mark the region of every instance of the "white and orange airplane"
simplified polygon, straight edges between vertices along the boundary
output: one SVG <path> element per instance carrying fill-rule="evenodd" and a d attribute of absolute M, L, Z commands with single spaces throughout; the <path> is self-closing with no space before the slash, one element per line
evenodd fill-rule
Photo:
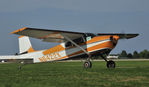
<path fill-rule="evenodd" d="M 107 68 L 115 68 L 115 62 L 111 60 L 109 62 L 106 57 L 102 56 L 106 54 L 107 55 L 112 51 L 110 50 L 114 49 L 120 39 L 129 39 L 137 36 L 140 34 L 130 34 L 112 33 L 99 33 L 95 34 L 91 33 L 73 32 L 69 31 L 53 30 L 41 29 L 33 28 L 29 28 L 25 27 L 10 33 L 13 34 L 21 35 L 19 38 L 19 44 L 20 52 L 18 55 L 8 56 L 2 56 L 1 55 L 0 60 L 6 60 L 7 58 L 7 61 L 12 60 L 19 60 L 22 62 L 26 60 L 32 60 L 33 63 L 37 63 L 54 61 L 63 60 L 74 58 L 78 58 L 82 57 L 87 59 L 86 60 L 83 65 L 84 65 L 85 68 L 91 68 L 92 66 L 90 59 L 93 56 L 101 56 L 107 63 Z M 29 39 L 29 37 L 40 39 L 43 41 L 48 42 L 53 42 L 60 43 L 60 44 L 52 48 L 44 50 L 39 50 L 37 51 L 33 49 Z"/>

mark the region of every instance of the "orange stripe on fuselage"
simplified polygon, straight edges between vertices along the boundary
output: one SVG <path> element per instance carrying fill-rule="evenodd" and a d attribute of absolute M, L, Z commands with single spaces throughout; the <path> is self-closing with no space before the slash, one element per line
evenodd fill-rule
<path fill-rule="evenodd" d="M 99 41 L 105 40 L 110 38 L 111 36 L 112 35 L 109 35 L 105 36 L 97 36 L 86 42 L 86 44 L 93 43 Z"/>
<path fill-rule="evenodd" d="M 113 49 L 114 47 L 111 41 L 107 41 L 109 42 L 105 42 L 101 44 L 95 45 L 97 46 L 93 46 L 89 48 L 87 48 L 87 50 L 88 52 L 99 49 L 104 48 L 108 48 Z"/>
<path fill-rule="evenodd" d="M 81 43 L 77 45 L 83 46 L 81 45 L 85 45 L 96 42 L 108 39 L 110 39 L 111 35 L 106 35 L 108 36 L 97 36 L 88 41 L 86 41 L 85 43 Z M 74 47 L 76 46 L 71 46 L 67 48 L 66 49 L 76 48 Z"/>
<path fill-rule="evenodd" d="M 95 50 L 107 48 L 112 49 L 116 46 L 113 46 L 113 43 L 111 41 L 107 41 L 107 42 L 102 43 L 88 48 L 84 50 L 88 50 L 86 51 L 91 52 Z M 66 50 L 65 48 L 60 45 L 57 46 L 43 52 L 44 56 L 45 55 L 52 53 L 61 51 Z M 95 42 L 109 39 L 111 36 L 112 35 L 107 35 L 109 36 L 99 36 L 95 37 L 90 40 L 86 42 L 86 45 L 90 43 L 94 43 Z M 67 56 L 62 57 L 55 60 L 59 60 L 63 59 L 76 55 L 83 53 L 82 49 L 81 51 L 76 52 L 71 54 Z"/>
<path fill-rule="evenodd" d="M 65 50 L 65 49 L 62 45 L 58 45 L 54 47 L 47 50 L 43 51 L 44 56 L 45 55 L 57 52 Z"/>
<path fill-rule="evenodd" d="M 101 44 L 96 45 L 92 47 L 90 47 L 84 50 L 88 50 L 86 51 L 91 52 L 95 50 L 107 48 L 112 49 L 114 48 L 113 43 L 112 45 L 111 41 L 106 41 L 108 42 L 105 42 Z M 61 60 L 69 57 L 83 53 L 84 53 L 82 50 L 71 54 L 67 56 L 65 56 L 61 58 L 55 59 L 57 60 Z"/>

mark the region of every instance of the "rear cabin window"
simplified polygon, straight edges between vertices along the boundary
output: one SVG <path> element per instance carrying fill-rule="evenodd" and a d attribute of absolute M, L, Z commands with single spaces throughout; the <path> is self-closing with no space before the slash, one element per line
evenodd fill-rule
<path fill-rule="evenodd" d="M 75 39 L 73 40 L 76 44 L 80 45 L 79 44 L 86 42 L 85 41 L 82 37 L 80 38 Z M 67 42 L 65 45 L 67 49 L 67 47 L 76 46 L 70 42 Z"/>

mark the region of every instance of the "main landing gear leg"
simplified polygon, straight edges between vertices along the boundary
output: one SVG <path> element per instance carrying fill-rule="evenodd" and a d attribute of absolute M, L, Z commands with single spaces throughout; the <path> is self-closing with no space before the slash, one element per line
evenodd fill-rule
<path fill-rule="evenodd" d="M 23 66 L 22 64 L 18 66 L 18 70 L 21 70 Z"/>
<path fill-rule="evenodd" d="M 101 56 L 107 63 L 107 68 L 111 69 L 109 68 L 115 68 L 116 66 L 115 62 L 111 60 L 108 61 L 102 54 Z"/>
<path fill-rule="evenodd" d="M 92 62 L 90 61 L 91 55 L 89 55 L 87 59 L 84 63 L 84 68 L 89 69 L 87 68 L 92 68 Z"/>
<path fill-rule="evenodd" d="M 92 66 L 92 62 L 91 64 L 90 57 L 91 57 L 89 53 L 83 48 L 81 47 L 76 43 L 68 37 L 67 36 L 62 34 L 63 37 L 69 41 L 74 45 L 79 48 L 85 53 L 88 55 L 88 59 L 86 60 L 84 64 L 84 68 L 91 68 Z"/>
<path fill-rule="evenodd" d="M 18 71 L 19 69 L 20 71 L 25 64 L 24 61 L 20 62 L 20 63 L 18 67 Z"/>

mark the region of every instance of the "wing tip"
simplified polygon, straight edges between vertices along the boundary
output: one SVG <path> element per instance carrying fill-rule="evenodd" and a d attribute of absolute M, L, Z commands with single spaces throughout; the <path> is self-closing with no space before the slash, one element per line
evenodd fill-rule
<path fill-rule="evenodd" d="M 16 33 L 24 30 L 28 28 L 26 27 L 19 29 L 12 32 L 9 34 L 16 34 Z"/>
<path fill-rule="evenodd" d="M 141 34 L 136 34 L 136 36 L 139 36 Z"/>
<path fill-rule="evenodd" d="M 134 38 L 135 37 L 139 36 L 138 32 L 137 34 L 134 34 Z"/>
<path fill-rule="evenodd" d="M 129 36 L 125 39 L 129 39 L 134 38 L 140 35 L 138 34 L 130 34 L 130 36 Z"/>

